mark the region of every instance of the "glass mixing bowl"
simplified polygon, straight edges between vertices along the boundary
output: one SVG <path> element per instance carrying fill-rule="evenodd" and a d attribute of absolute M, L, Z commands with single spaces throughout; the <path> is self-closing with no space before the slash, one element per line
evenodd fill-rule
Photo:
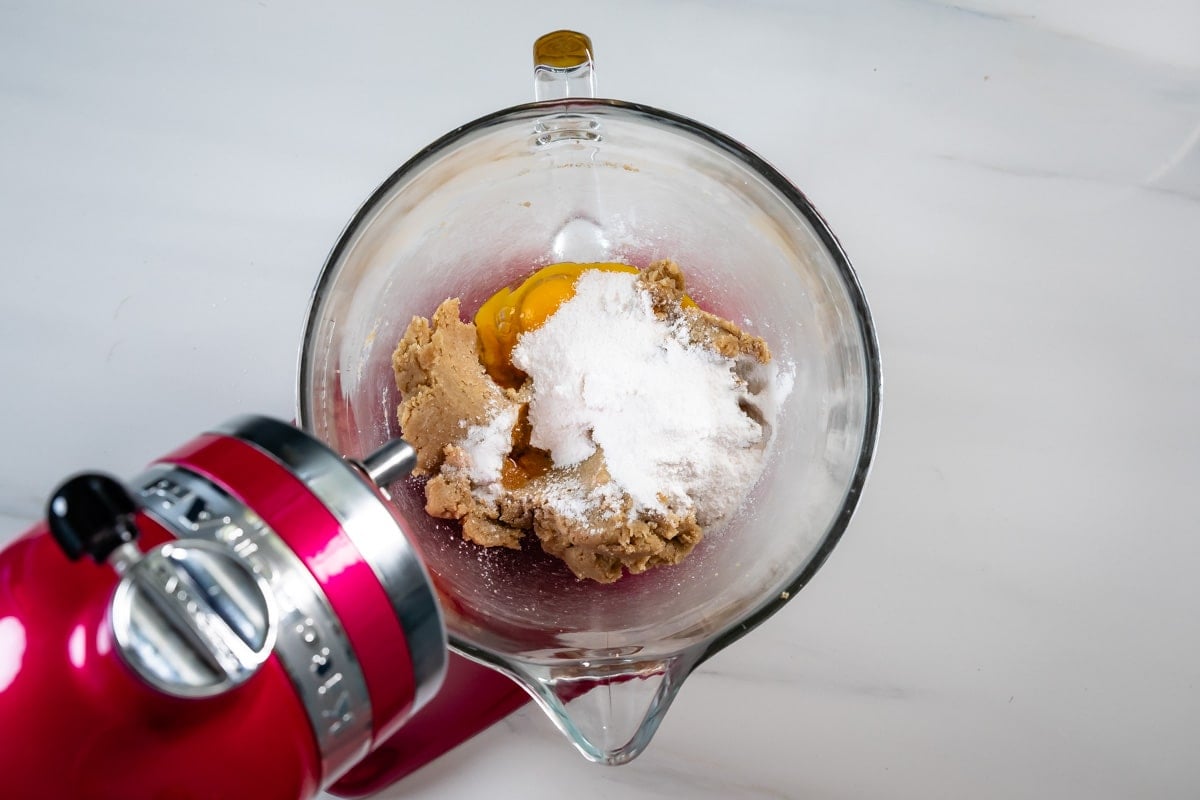
<path fill-rule="evenodd" d="M 685 677 L 696 665 L 773 614 L 810 579 L 842 535 L 862 489 L 876 438 L 880 381 L 878 351 L 865 299 L 843 250 L 810 202 L 778 172 L 738 142 L 702 124 L 661 110 L 624 102 L 565 95 L 587 93 L 592 85 L 590 51 L 572 64 L 543 57 L 535 68 L 536 102 L 503 110 L 468 123 L 431 144 L 388 178 L 355 215 L 328 258 L 313 296 L 301 353 L 298 414 L 301 426 L 349 457 L 361 457 L 400 435 L 390 356 L 413 315 L 429 316 L 445 297 L 459 296 L 469 317 L 489 295 L 551 262 L 621 261 L 641 267 L 658 258 L 673 258 L 685 268 L 689 294 L 703 307 L 763 337 L 794 386 L 780 405 L 766 470 L 734 518 L 707 535 L 685 561 L 606 585 L 578 579 L 532 542 L 520 552 L 466 543 L 456 525 L 426 515 L 421 481 L 411 478 L 390 487 L 440 593 L 452 646 L 460 653 L 501 670 L 521 682 L 588 759 L 620 764 L 642 751 Z"/>

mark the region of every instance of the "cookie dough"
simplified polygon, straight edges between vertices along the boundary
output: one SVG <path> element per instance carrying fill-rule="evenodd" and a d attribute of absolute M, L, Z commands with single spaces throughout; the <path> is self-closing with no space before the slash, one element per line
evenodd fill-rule
<path fill-rule="evenodd" d="M 393 354 L 394 379 L 403 399 L 397 411 L 404 437 L 417 449 L 416 475 L 429 477 L 425 487 L 427 513 L 437 517 L 461 521 L 464 538 L 481 546 L 520 549 L 534 538 L 546 552 L 563 560 L 576 576 L 606 583 L 618 580 L 625 571 L 636 574 L 657 566 L 677 563 L 691 552 L 712 520 L 698 518 L 696 505 L 665 500 L 658 509 L 641 506 L 611 478 L 602 448 L 570 467 L 553 465 L 548 454 L 531 447 L 527 412 L 533 389 L 529 380 L 515 390 L 495 384 L 481 364 L 475 324 L 461 321 L 459 299 L 450 297 L 439 306 L 430 319 L 414 317 Z M 771 359 L 766 343 L 730 322 L 684 302 L 684 276 L 678 265 L 666 259 L 653 264 L 637 276 L 638 286 L 649 294 L 655 315 L 684 329 L 689 340 L 736 364 L 739 371 Z M 745 411 L 759 426 L 753 407 Z"/>

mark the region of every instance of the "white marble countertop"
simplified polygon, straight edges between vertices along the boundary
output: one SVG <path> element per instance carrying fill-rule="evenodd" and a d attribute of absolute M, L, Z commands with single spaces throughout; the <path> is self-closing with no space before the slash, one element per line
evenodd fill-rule
<path fill-rule="evenodd" d="M 797 600 L 691 677 L 646 754 L 625 768 L 586 764 L 539 713 L 528 708 L 382 795 L 391 798 L 829 798 L 1194 797 L 1200 794 L 1200 579 L 1200 491 L 1200 313 L 1200 6 L 1186 0 L 1141 4 L 1019 0 L 746 2 L 495 3 L 65 2 L 22 0 L 0 4 L 0 372 L 6 384 L 0 400 L 0 541 L 24 529 L 60 477 L 87 466 L 125 475 L 199 431 L 244 410 L 290 417 L 301 322 L 312 282 L 344 222 L 377 183 L 424 144 L 460 122 L 529 98 L 529 45 L 537 35 L 563 26 L 588 31 L 597 46 L 600 92 L 692 115 L 744 141 L 793 179 L 825 214 L 855 263 L 878 321 L 886 380 L 884 423 L 874 471 L 858 514 L 833 557 Z"/>

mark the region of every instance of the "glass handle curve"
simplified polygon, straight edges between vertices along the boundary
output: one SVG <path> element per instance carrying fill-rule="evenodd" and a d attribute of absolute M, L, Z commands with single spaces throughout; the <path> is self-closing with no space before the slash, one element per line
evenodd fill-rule
<path fill-rule="evenodd" d="M 585 34 L 569 30 L 558 30 L 539 37 L 533 45 L 534 77 L 534 96 L 536 101 L 550 101 L 571 98 L 594 98 L 596 94 L 593 47 L 590 38 Z"/>

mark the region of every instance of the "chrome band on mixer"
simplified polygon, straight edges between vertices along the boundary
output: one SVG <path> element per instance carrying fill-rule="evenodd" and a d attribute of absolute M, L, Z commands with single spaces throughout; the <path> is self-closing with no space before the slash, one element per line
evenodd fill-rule
<path fill-rule="evenodd" d="M 404 632 L 411 657 L 414 682 L 414 708 L 419 708 L 434 695 L 441 682 L 447 663 L 447 640 L 441 612 L 432 584 L 418 555 L 404 536 L 383 536 L 379 532 L 396 530 L 398 523 L 364 482 L 357 477 L 344 459 L 294 427 L 265 417 L 241 416 L 215 429 L 215 433 L 236 437 L 257 447 L 282 464 L 300 479 L 331 513 L 377 577 Z"/>
<path fill-rule="evenodd" d="M 315 735 L 322 762 L 323 784 L 328 785 L 369 752 L 372 735 L 372 709 L 363 673 L 340 622 L 321 589 L 302 562 L 257 514 L 204 477 L 177 466 L 156 465 L 131 482 L 145 512 L 181 540 L 199 540 L 223 544 L 268 583 L 277 606 L 279 630 L 288 634 L 276 637 L 274 651 L 294 686 Z"/>
<path fill-rule="evenodd" d="M 279 627 L 277 606 L 269 583 L 244 559 L 223 543 L 194 538 L 167 542 L 144 554 L 121 572 L 121 579 L 109 606 L 109 620 L 118 649 L 125 663 L 157 690 L 174 697 L 205 698 L 226 693 L 252 678 L 274 650 Z"/>

